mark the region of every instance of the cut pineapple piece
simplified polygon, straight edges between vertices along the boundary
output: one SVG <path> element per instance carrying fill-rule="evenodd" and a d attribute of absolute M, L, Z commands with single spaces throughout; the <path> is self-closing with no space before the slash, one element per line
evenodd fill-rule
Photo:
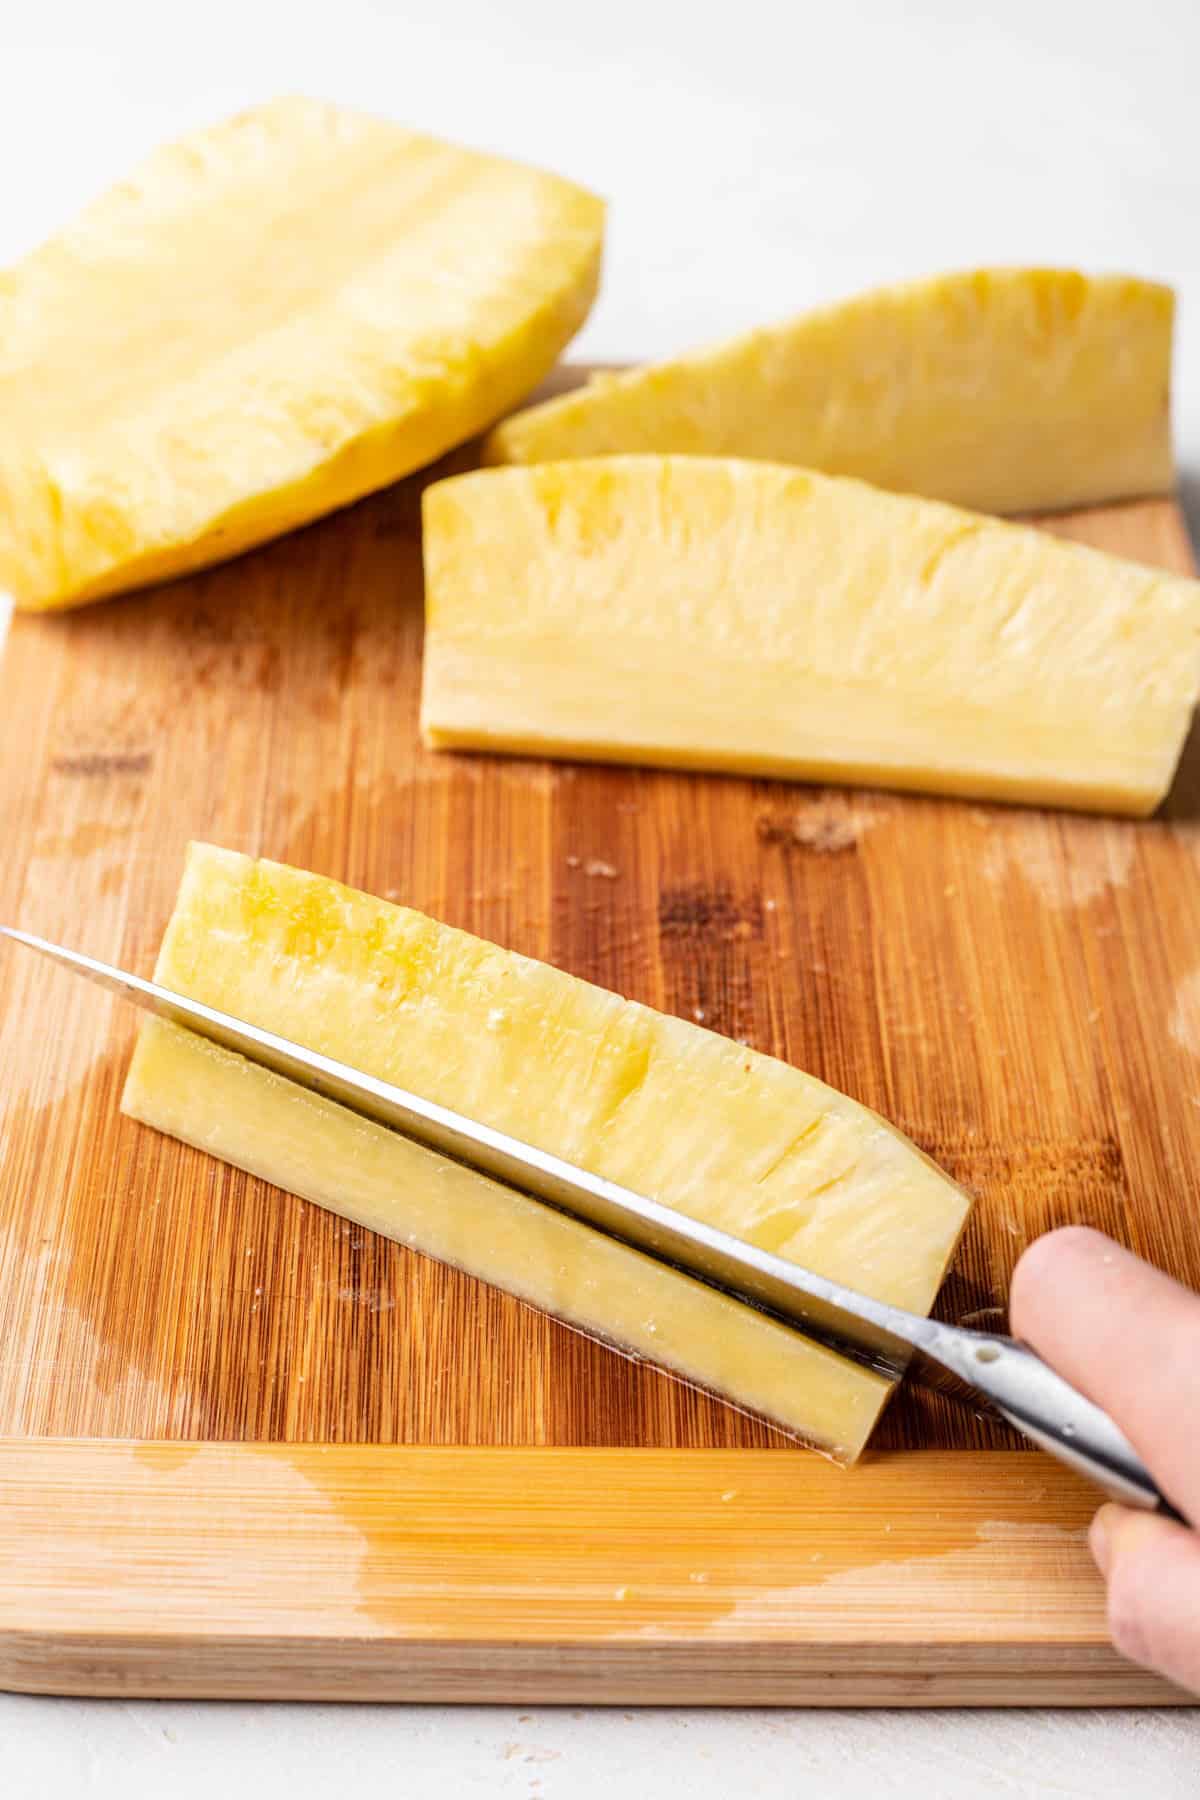
<path fill-rule="evenodd" d="M 1200 583 L 1151 571 L 1033 531 L 846 481 L 764 463 L 694 458 L 628 457 L 479 472 L 434 484 L 424 493 L 427 627 L 421 723 L 434 748 L 467 747 L 850 782 L 1147 814 L 1169 789 L 1200 684 Z"/>
<path fill-rule="evenodd" d="M 790 1258 L 914 1310 L 929 1310 L 969 1209 L 967 1197 L 905 1138 L 870 1111 L 790 1066 L 412 912 L 301 871 L 194 844 L 156 970 L 162 983 L 428 1096 Z M 122 1103 L 128 1113 L 385 1234 L 496 1283 L 568 1322 L 659 1363 L 851 1461 L 862 1448 L 890 1389 L 880 1376 L 576 1221 L 420 1147 L 228 1052 L 155 1020 L 142 1029 Z"/>
<path fill-rule="evenodd" d="M 600 201 L 564 180 L 314 101 L 275 101 L 162 149 L 25 262 L 0 277 L 0 584 L 24 607 L 66 606 L 214 562 L 393 481 L 492 423 L 536 385 L 587 314 L 597 284 L 604 217 Z"/>
<path fill-rule="evenodd" d="M 491 434 L 486 454 L 492 462 L 534 463 L 614 453 L 650 452 L 739 456 L 799 464 L 988 511 L 1003 512 L 1065 508 L 1166 491 L 1173 483 L 1169 406 L 1173 295 L 1168 288 L 1127 276 L 1091 277 L 1065 270 L 1001 269 L 946 276 L 882 289 L 660 364 L 595 378 L 590 387 L 517 414 Z"/>

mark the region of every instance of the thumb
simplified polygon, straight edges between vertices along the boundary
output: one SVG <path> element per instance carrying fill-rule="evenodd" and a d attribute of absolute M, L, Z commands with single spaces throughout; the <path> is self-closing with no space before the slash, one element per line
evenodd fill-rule
<path fill-rule="evenodd" d="M 1106 1503 L 1094 1517 L 1089 1536 L 1092 1553 L 1108 1585 L 1108 1624 L 1114 1646 L 1129 1659 L 1159 1672 L 1194 1692 L 1200 1692 L 1200 1536 L 1180 1525 L 1156 1515 Z"/>

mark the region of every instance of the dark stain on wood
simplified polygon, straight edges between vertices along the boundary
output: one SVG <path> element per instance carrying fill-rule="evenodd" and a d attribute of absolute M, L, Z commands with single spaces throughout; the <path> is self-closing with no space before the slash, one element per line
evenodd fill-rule
<path fill-rule="evenodd" d="M 659 931 L 664 938 L 713 939 L 745 939 L 761 937 L 763 929 L 762 897 L 754 893 L 744 902 L 737 901 L 728 886 L 711 891 L 701 886 L 685 885 L 664 889 L 660 895 L 658 910 Z"/>
<path fill-rule="evenodd" d="M 149 751 L 135 752 L 104 752 L 98 751 L 73 755 L 60 755 L 52 758 L 50 766 L 54 774 L 95 779 L 123 775 L 147 775 L 152 767 L 152 755 Z"/>

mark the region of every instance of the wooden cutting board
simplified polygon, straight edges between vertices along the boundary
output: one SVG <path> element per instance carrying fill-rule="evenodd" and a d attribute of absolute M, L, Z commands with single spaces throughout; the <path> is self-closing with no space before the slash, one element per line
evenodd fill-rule
<path fill-rule="evenodd" d="M 117 1104 L 135 1023 L 131 1013 L 32 956 L 0 954 L 0 1686 L 86 1693 L 715 1702 L 927 1703 L 1160 1701 L 1179 1696 L 1113 1655 L 1083 1534 L 1095 1495 L 980 1417 L 918 1390 L 898 1396 L 863 1467 L 845 1474 L 709 1397 L 606 1350 L 492 1291 L 119 1117 Z M 979 1198 L 965 1244 L 938 1304 L 953 1319 L 991 1319 L 1022 1246 L 1052 1224 L 1087 1220 L 1200 1285 L 1200 744 L 1192 747 L 1163 814 L 1143 824 L 799 785 L 426 753 L 416 734 L 422 628 L 417 480 L 219 570 L 67 616 L 17 618 L 0 670 L 0 917 L 149 973 L 191 836 L 335 875 L 798 1063 L 894 1119 Z M 1193 566 L 1178 508 L 1162 501 L 1055 519 L 1063 534 L 1178 571 Z"/>

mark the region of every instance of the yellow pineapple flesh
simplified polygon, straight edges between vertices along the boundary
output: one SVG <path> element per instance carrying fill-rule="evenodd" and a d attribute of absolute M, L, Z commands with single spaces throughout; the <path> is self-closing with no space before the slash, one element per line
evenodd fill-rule
<path fill-rule="evenodd" d="M 906 1307 L 929 1310 L 969 1210 L 967 1196 L 897 1131 L 872 1112 L 795 1068 L 418 914 L 305 872 L 194 844 L 156 969 L 159 981 L 463 1112 L 792 1259 Z M 151 1020 L 140 1034 L 122 1104 L 128 1113 L 373 1229 L 502 1286 L 539 1308 L 767 1417 L 844 1461 L 859 1454 L 889 1393 L 888 1381 L 759 1313 L 533 1200 L 422 1148 L 181 1029 Z"/>
<path fill-rule="evenodd" d="M 42 248 L 0 277 L 0 587 L 26 608 L 67 606 L 217 561 L 393 481 L 489 425 L 534 388 L 587 314 L 598 280 L 604 209 L 595 197 L 561 179 L 312 100 L 271 102 L 161 149 Z"/>
<path fill-rule="evenodd" d="M 801 465 L 990 512 L 1054 510 L 1164 492 L 1174 484 L 1169 411 L 1174 296 L 1166 287 L 1128 276 L 1089 276 L 1069 270 L 1015 268 L 975 271 L 887 287 L 677 358 L 622 373 L 600 375 L 580 390 L 519 413 L 493 431 L 485 452 L 489 462 L 528 464 L 607 454 L 648 452 L 746 457 Z"/>
<path fill-rule="evenodd" d="M 482 471 L 433 484 L 425 493 L 426 643 L 421 723 L 430 745 L 850 782 L 1145 815 L 1171 783 L 1200 684 L 1200 583 L 1152 571 L 1024 527 L 806 471 L 758 462 L 682 457 L 631 456 Z"/>

